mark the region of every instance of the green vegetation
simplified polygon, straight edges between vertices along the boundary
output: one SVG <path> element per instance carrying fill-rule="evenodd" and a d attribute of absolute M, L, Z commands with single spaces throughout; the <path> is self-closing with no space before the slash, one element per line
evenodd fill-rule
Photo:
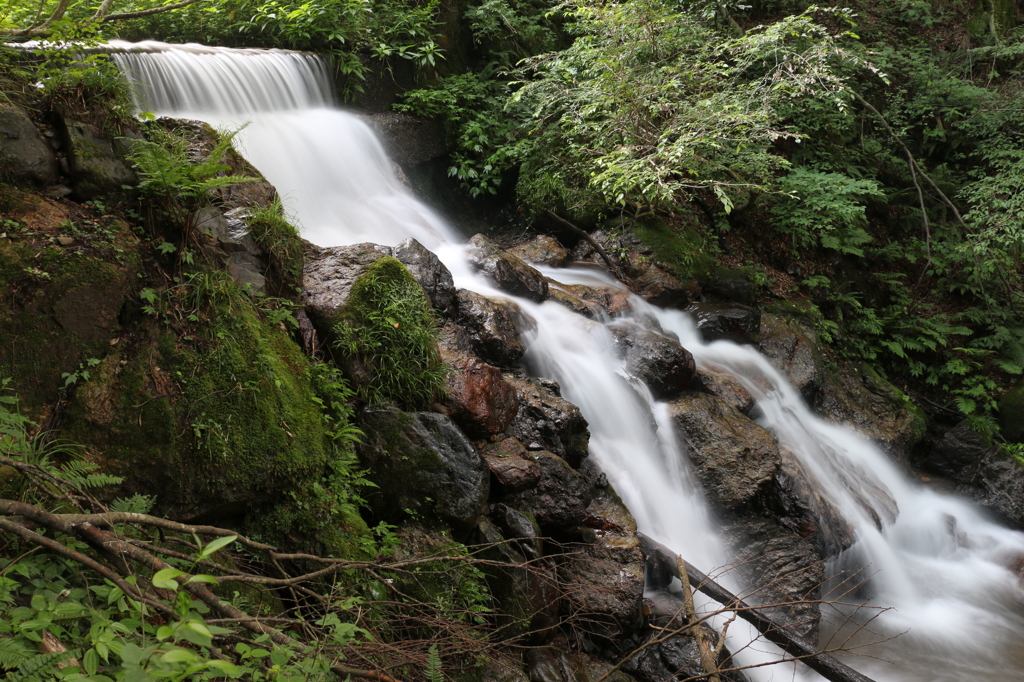
<path fill-rule="evenodd" d="M 339 314 L 334 330 L 337 337 L 336 346 L 358 380 L 360 397 L 370 404 L 381 404 L 392 401 L 407 409 L 422 409 L 441 395 L 448 369 L 440 359 L 436 338 L 436 324 L 425 294 L 402 263 L 392 257 L 385 257 L 369 266 L 366 272 L 355 280 L 347 304 Z"/>

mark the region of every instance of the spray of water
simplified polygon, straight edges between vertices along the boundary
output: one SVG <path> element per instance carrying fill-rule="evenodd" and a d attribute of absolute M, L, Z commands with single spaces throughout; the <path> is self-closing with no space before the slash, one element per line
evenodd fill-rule
<path fill-rule="evenodd" d="M 756 398 L 759 419 L 800 462 L 819 494 L 830 502 L 853 531 L 854 545 L 829 562 L 834 577 L 856 570 L 869 577 L 864 596 L 873 604 L 890 608 L 869 625 L 875 634 L 857 631 L 857 614 L 839 612 L 823 625 L 823 639 L 857 644 L 883 639 L 847 662 L 879 680 L 902 682 L 1024 680 L 1024 592 L 1013 569 L 1024 559 L 1024 535 L 996 525 L 967 503 L 925 489 L 909 481 L 877 448 L 851 430 L 823 422 L 811 413 L 793 387 L 755 350 L 721 341 L 705 345 L 686 314 L 654 308 L 635 298 L 632 313 L 656 319 L 665 331 L 676 334 L 700 366 L 729 374 Z M 458 285 L 487 295 L 509 297 L 493 290 L 469 269 L 454 230 L 401 187 L 379 142 L 359 118 L 334 108 L 330 84 L 322 64 L 314 57 L 288 52 L 180 46 L 150 43 L 112 45 L 116 62 L 135 84 L 135 100 L 141 111 L 204 120 L 221 127 L 246 126 L 238 138 L 242 153 L 278 188 L 305 238 L 324 247 L 369 241 L 391 245 L 410 236 L 436 251 L 452 271 Z M 580 407 L 591 428 L 590 450 L 646 533 L 676 550 L 695 565 L 708 569 L 730 563 L 712 517 L 669 423 L 667 407 L 654 401 L 646 388 L 629 377 L 615 352 L 608 323 L 585 319 L 552 302 L 537 304 L 520 300 L 516 302 L 535 322 L 526 359 L 533 372 L 559 380 L 565 396 Z M 562 283 L 616 284 L 592 271 L 569 270 L 545 271 Z M 757 681 L 814 677 L 791 666 L 774 666 L 749 673 Z M 734 651 L 754 641 L 755 633 L 733 626 L 729 643 Z M 750 649 L 741 662 L 756 664 L 777 653 Z"/>

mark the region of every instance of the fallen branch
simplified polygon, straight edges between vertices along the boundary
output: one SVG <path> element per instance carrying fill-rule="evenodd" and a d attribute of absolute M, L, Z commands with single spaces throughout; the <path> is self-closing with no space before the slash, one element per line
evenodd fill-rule
<path fill-rule="evenodd" d="M 559 216 L 550 210 L 546 210 L 546 213 L 560 224 L 568 228 L 591 244 L 608 266 L 616 275 L 621 281 L 627 281 L 627 279 L 611 259 L 602 247 L 586 232 L 577 226 Z"/>

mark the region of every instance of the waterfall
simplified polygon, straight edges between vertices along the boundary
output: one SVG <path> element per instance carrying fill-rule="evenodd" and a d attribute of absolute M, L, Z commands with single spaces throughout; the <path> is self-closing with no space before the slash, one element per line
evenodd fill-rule
<path fill-rule="evenodd" d="M 844 660 L 880 682 L 1000 681 L 1024 678 L 1024 591 L 1012 567 L 1024 558 L 1024 534 L 1000 527 L 966 502 L 930 491 L 905 477 L 876 447 L 849 429 L 826 423 L 812 414 L 796 390 L 755 350 L 723 341 L 704 343 L 686 314 L 656 308 L 634 298 L 633 313 L 656 319 L 664 330 L 676 334 L 700 366 L 729 374 L 756 399 L 758 419 L 800 463 L 822 497 L 830 502 L 851 527 L 854 543 L 827 566 L 834 577 L 860 569 L 867 578 L 866 600 L 885 609 L 861 632 L 857 612 L 838 609 L 823 624 L 822 640 L 860 645 L 866 636 L 873 644 Z M 244 128 L 236 139 L 241 151 L 278 189 L 305 238 L 324 247 L 369 241 L 391 245 L 411 236 L 438 253 L 452 271 L 458 285 L 487 295 L 510 296 L 494 291 L 468 268 L 456 231 L 401 187 L 379 142 L 359 118 L 335 108 L 323 63 L 308 55 L 276 51 L 117 43 L 113 58 L 133 82 L 137 107 L 156 114 L 201 119 L 219 127 Z M 532 372 L 559 380 L 565 397 L 579 406 L 591 427 L 590 451 L 635 516 L 642 531 L 674 549 L 703 571 L 727 565 L 730 559 L 668 419 L 667 408 L 629 378 L 615 352 L 608 325 L 584 318 L 555 303 L 516 302 L 537 323 L 529 335 L 526 360 Z M 752 680 L 816 679 L 806 671 L 779 665 L 750 671 Z M 561 269 L 544 272 L 562 283 L 590 283 L 602 277 L 590 271 Z M 729 645 L 735 650 L 754 640 L 755 634 L 733 625 Z M 767 660 L 775 653 L 747 651 L 744 664 Z"/>

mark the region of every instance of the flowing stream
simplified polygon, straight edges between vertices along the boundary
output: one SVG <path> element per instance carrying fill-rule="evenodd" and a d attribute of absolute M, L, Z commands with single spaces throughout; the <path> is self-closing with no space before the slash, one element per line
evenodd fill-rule
<path fill-rule="evenodd" d="M 722 341 L 705 344 L 684 312 L 658 309 L 634 297 L 633 314 L 652 317 L 694 355 L 698 365 L 729 374 L 756 398 L 758 418 L 800 462 L 822 498 L 828 500 L 852 530 L 854 544 L 827 565 L 835 584 L 854 571 L 863 583 L 846 601 L 864 600 L 888 610 L 824 609 L 821 645 L 859 647 L 843 660 L 880 682 L 999 682 L 1024 679 L 1024 589 L 1015 570 L 1024 558 L 1024 534 L 1001 527 L 967 503 L 932 491 L 907 478 L 875 446 L 848 429 L 826 423 L 812 414 L 797 392 L 755 349 Z M 458 232 L 402 188 L 379 141 L 360 119 L 335 107 L 332 86 L 323 64 L 315 57 L 289 52 L 113 42 L 116 63 L 133 82 L 136 106 L 160 115 L 198 119 L 232 130 L 244 125 L 235 145 L 277 188 L 304 238 L 323 247 L 368 241 L 389 245 L 411 236 L 437 253 L 453 272 L 457 285 L 491 296 L 511 298 L 490 288 L 466 263 Z M 516 301 L 537 324 L 529 335 L 526 361 L 533 374 L 558 379 L 566 398 L 579 406 L 591 427 L 590 451 L 636 518 L 641 529 L 708 573 L 731 562 L 698 485 L 691 475 L 685 451 L 674 438 L 666 405 L 654 401 L 645 387 L 629 377 L 616 354 L 608 324 L 586 319 L 553 302 Z M 817 679 L 815 675 L 788 663 L 750 670 L 753 680 Z M 556 269 L 543 272 L 560 283 L 615 284 L 591 269 Z M 759 642 L 745 649 L 741 662 L 751 664 L 773 659 L 777 652 Z M 735 651 L 753 642 L 756 634 L 735 624 L 730 629 L 729 647 Z M 741 587 L 727 573 L 721 580 L 737 591 Z"/>

